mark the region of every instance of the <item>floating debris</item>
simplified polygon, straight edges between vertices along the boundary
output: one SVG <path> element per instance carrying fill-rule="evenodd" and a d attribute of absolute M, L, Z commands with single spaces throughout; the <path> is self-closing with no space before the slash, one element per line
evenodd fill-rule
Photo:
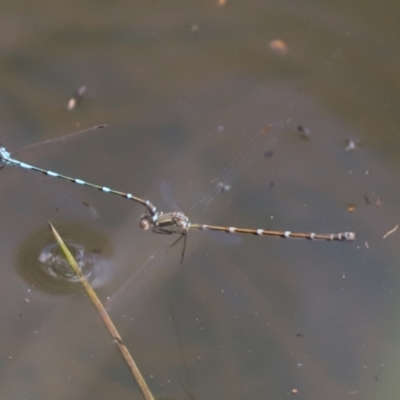
<path fill-rule="evenodd" d="M 359 146 L 361 142 L 360 141 L 356 141 L 352 139 L 346 140 L 345 151 L 353 151 L 360 147 Z"/>
<path fill-rule="evenodd" d="M 302 139 L 309 140 L 311 139 L 311 130 L 308 128 L 302 125 L 298 125 L 298 128 L 297 128 L 300 133 L 300 136 Z"/>
<path fill-rule="evenodd" d="M 271 41 L 270 40 L 269 46 L 271 50 L 275 53 L 279 55 L 286 55 L 288 52 L 288 48 L 287 44 L 283 41 L 279 39 L 275 39 Z"/>
<path fill-rule="evenodd" d="M 384 240 L 387 236 L 388 236 L 392 234 L 396 231 L 397 231 L 398 227 L 398 225 L 395 226 L 395 227 L 386 233 L 383 237 Z"/>
<path fill-rule="evenodd" d="M 352 204 L 350 204 L 347 209 L 348 212 L 352 213 L 356 210 L 356 206 Z"/>
<path fill-rule="evenodd" d="M 77 107 L 78 105 L 82 100 L 87 90 L 87 88 L 84 84 L 83 86 L 79 87 L 75 94 L 74 95 L 68 102 L 67 108 L 69 112 L 70 111 L 71 111 Z"/>

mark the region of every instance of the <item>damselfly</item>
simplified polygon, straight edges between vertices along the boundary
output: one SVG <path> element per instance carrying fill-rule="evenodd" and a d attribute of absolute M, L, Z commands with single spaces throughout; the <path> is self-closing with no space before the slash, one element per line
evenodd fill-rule
<path fill-rule="evenodd" d="M 79 185 L 87 186 L 101 191 L 105 193 L 110 193 L 137 202 L 146 208 L 146 212 L 140 219 L 140 227 L 144 230 L 152 229 L 153 233 L 164 234 L 179 234 L 178 238 L 173 245 L 183 238 L 184 244 L 181 260 L 183 260 L 186 244 L 187 234 L 190 229 L 220 231 L 228 233 L 276 236 L 286 238 L 293 238 L 314 239 L 334 241 L 351 241 L 355 239 L 355 234 L 351 232 L 324 234 L 269 230 L 264 229 L 240 228 L 193 223 L 189 219 L 183 212 L 158 212 L 156 208 L 149 200 L 145 200 L 128 193 L 112 189 L 108 187 L 87 182 L 81 179 L 68 176 L 25 163 L 12 157 L 11 153 L 7 151 L 5 147 L 0 147 L 0 168 L 7 166 L 13 166 L 38 172 L 51 177 L 63 179 Z M 201 202 L 209 203 L 216 195 L 223 192 L 232 186 L 233 182 L 265 151 L 265 147 L 273 142 L 283 129 L 284 123 L 275 123 L 263 129 L 257 137 L 240 153 L 238 157 L 213 180 L 209 190 L 200 196 L 194 204 L 195 205 Z M 103 128 L 106 125 L 101 125 L 67 135 L 54 140 L 64 141 L 78 135 Z M 47 143 L 47 141 L 29 147 L 35 147 Z"/>

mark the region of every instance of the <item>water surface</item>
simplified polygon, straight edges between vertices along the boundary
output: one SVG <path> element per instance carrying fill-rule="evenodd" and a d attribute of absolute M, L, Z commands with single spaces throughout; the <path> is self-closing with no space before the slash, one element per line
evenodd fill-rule
<path fill-rule="evenodd" d="M 397 364 L 399 298 L 397 231 L 383 240 L 383 235 L 395 226 L 399 201 L 398 178 L 399 126 L 398 63 L 398 3 L 369 1 L 360 5 L 347 2 L 229 2 L 225 3 L 148 2 L 140 5 L 125 1 L 47 4 L 36 1 L 27 6 L 2 5 L 1 142 L 13 149 L 103 122 L 111 125 L 106 133 L 63 146 L 48 146 L 26 157 L 29 162 L 151 199 L 160 208 L 171 212 L 160 188 L 167 178 L 182 208 L 189 209 L 196 197 L 263 127 L 278 120 L 288 123 L 269 156 L 259 162 L 205 209 L 198 206 L 189 212 L 195 222 L 248 227 L 325 232 L 356 231 L 355 243 L 328 243 L 249 236 L 232 246 L 201 232 L 190 232 L 184 263 L 180 264 L 180 247 L 166 248 L 164 238 L 139 230 L 138 221 L 143 209 L 127 201 L 62 183 L 62 191 L 42 189 L 41 182 L 13 168 L 1 170 L 1 227 L 2 283 L 0 291 L 2 322 L 0 394 L 6 399 L 140 398 L 139 392 L 92 306 L 82 292 L 51 294 L 27 282 L 18 273 L 17 262 L 21 244 L 50 220 L 56 224 L 73 223 L 107 234 L 114 251 L 110 266 L 113 276 L 99 291 L 156 397 L 208 399 L 282 398 L 297 390 L 297 399 L 343 398 L 392 399 L 398 391 Z M 84 84 L 89 90 L 77 110 L 67 112 L 68 99 Z M 94 219 L 81 215 L 78 198 L 95 206 L 100 218 Z M 270 42 L 277 39 L 288 45 L 286 55 L 271 49 Z M 353 151 L 345 151 L 349 139 L 359 144 Z M 310 133 L 305 141 L 297 126 L 301 125 Z"/>

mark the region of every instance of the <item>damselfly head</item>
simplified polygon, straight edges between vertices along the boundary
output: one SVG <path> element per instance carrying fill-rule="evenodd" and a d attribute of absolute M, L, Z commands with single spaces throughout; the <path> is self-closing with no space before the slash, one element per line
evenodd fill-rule
<path fill-rule="evenodd" d="M 149 215 L 144 215 L 140 218 L 139 225 L 142 230 L 148 230 L 150 227 L 151 226 L 150 217 Z"/>

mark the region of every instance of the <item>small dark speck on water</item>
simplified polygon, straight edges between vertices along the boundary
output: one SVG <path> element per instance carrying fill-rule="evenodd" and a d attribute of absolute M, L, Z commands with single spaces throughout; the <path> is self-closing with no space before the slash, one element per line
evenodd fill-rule
<path fill-rule="evenodd" d="M 266 151 L 264 154 L 265 158 L 269 158 L 273 156 L 274 152 L 273 154 L 273 151 Z"/>
<path fill-rule="evenodd" d="M 374 380 L 377 381 L 378 381 L 381 373 L 384 368 L 384 365 L 382 365 L 380 369 L 376 375 L 375 374 Z"/>
<path fill-rule="evenodd" d="M 298 125 L 298 128 L 297 128 L 300 133 L 300 136 L 302 139 L 309 140 L 311 139 L 311 130 L 309 128 L 305 127 L 302 125 Z"/>

